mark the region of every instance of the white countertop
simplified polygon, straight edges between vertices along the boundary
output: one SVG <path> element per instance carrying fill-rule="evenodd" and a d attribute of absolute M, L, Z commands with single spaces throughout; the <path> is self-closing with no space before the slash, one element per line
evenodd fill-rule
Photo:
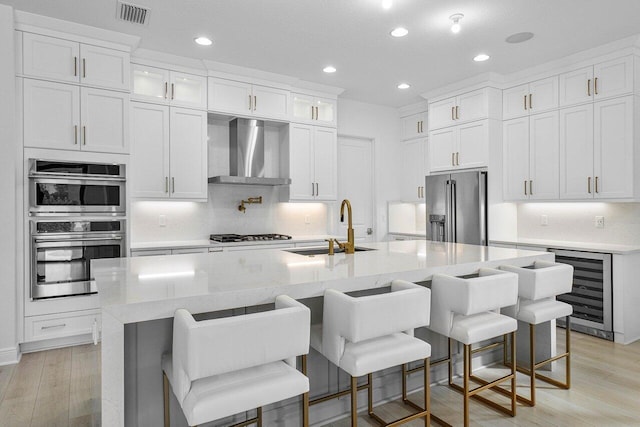
<path fill-rule="evenodd" d="M 590 252 L 597 252 L 617 254 L 628 254 L 640 252 L 640 245 L 627 245 L 603 243 L 589 242 L 560 241 L 539 239 L 519 238 L 515 240 L 505 241 L 491 240 L 490 244 L 528 245 L 543 248 L 549 248 L 573 250 L 578 250 Z"/>
<path fill-rule="evenodd" d="M 501 248 L 417 240 L 361 244 L 365 247 L 376 249 L 351 255 L 340 254 L 309 257 L 277 249 L 269 249 L 244 252 L 227 252 L 95 260 L 92 265 L 102 309 L 123 323 L 129 323 L 171 317 L 177 308 L 185 308 L 194 313 L 205 312 L 270 303 L 280 294 L 287 294 L 296 299 L 323 295 L 325 289 L 334 288 L 345 292 L 386 286 L 394 279 L 402 279 L 416 282 L 428 280 L 436 272 L 454 275 L 474 273 L 481 266 L 498 266 L 503 264 L 528 265 L 535 259 L 553 259 L 553 254 Z"/>
<path fill-rule="evenodd" d="M 265 245 L 287 243 L 300 243 L 322 241 L 329 238 L 336 238 L 336 236 L 324 235 L 300 235 L 291 237 L 293 239 L 285 240 L 252 241 L 232 242 L 215 242 L 207 239 L 170 241 L 133 242 L 132 241 L 129 248 L 134 250 L 149 249 L 168 249 L 177 248 L 181 249 L 188 248 L 217 247 L 242 246 L 255 245 Z"/>

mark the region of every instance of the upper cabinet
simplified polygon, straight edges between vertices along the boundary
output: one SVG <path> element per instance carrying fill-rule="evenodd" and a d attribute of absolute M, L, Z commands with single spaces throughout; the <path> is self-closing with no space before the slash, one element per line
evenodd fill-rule
<path fill-rule="evenodd" d="M 536 114 L 558 108 L 558 77 L 554 76 L 549 78 L 539 80 L 529 83 L 503 90 L 503 119 L 508 120 L 514 118 L 526 116 L 530 114 Z"/>
<path fill-rule="evenodd" d="M 129 52 L 106 48 L 30 33 L 23 33 L 23 59 L 22 70 L 24 75 L 71 83 L 79 83 L 90 86 L 120 90 L 129 90 L 130 75 L 129 70 Z"/>
<path fill-rule="evenodd" d="M 634 87 L 634 68 L 632 55 L 599 63 L 559 75 L 559 102 L 560 108 L 633 93 Z"/>
<path fill-rule="evenodd" d="M 208 82 L 208 110 L 213 112 L 260 118 L 280 120 L 290 120 L 290 91 L 278 88 L 224 79 L 209 77 Z"/>
<path fill-rule="evenodd" d="M 488 159 L 490 124 L 489 120 L 482 120 L 453 127 L 441 129 L 430 132 L 429 137 L 429 149 L 430 171 L 434 172 L 487 166 Z"/>
<path fill-rule="evenodd" d="M 435 102 L 429 104 L 429 131 L 433 130 L 478 120 L 489 118 L 501 119 L 500 110 L 500 90 L 487 87 Z"/>
<path fill-rule="evenodd" d="M 420 113 L 412 114 L 408 116 L 401 117 L 401 140 L 408 140 L 422 137 L 422 138 L 426 137 L 427 133 L 427 112 L 421 112 Z"/>
<path fill-rule="evenodd" d="M 308 95 L 297 93 L 292 93 L 292 121 L 311 124 L 331 126 L 336 126 L 337 106 L 337 100 L 329 98 Z"/>
<path fill-rule="evenodd" d="M 207 110 L 207 79 L 203 76 L 169 70 L 138 64 L 132 64 L 131 73 L 133 86 L 131 95 L 132 99 L 137 100 L 203 110 Z"/>

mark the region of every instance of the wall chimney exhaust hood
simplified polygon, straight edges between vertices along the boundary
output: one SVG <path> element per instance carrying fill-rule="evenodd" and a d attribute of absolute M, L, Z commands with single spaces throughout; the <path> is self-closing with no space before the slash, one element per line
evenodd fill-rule
<path fill-rule="evenodd" d="M 271 186 L 287 185 L 291 183 L 290 178 L 269 178 L 264 176 L 264 122 L 259 120 L 251 119 L 236 118 L 229 123 L 230 176 L 221 176 L 209 177 L 208 182 L 214 184 L 266 185 Z"/>

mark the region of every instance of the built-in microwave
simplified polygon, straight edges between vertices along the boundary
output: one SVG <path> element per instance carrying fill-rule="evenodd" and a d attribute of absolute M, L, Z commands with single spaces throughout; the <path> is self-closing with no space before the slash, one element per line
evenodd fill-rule
<path fill-rule="evenodd" d="M 124 215 L 126 211 L 125 182 L 125 164 L 106 164 L 78 162 L 55 161 L 36 159 L 29 159 L 29 215 L 66 214 L 105 214 Z"/>

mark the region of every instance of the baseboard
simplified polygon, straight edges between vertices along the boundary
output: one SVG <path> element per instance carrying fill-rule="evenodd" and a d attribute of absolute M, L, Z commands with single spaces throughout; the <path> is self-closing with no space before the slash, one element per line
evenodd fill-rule
<path fill-rule="evenodd" d="M 0 349 L 0 366 L 6 365 L 15 364 L 19 362 L 21 358 L 21 354 L 20 350 L 18 346 Z"/>
<path fill-rule="evenodd" d="M 59 348 L 93 343 L 92 333 L 74 336 L 50 339 L 30 342 L 22 343 L 20 345 L 20 349 L 22 353 L 28 353 Z"/>

